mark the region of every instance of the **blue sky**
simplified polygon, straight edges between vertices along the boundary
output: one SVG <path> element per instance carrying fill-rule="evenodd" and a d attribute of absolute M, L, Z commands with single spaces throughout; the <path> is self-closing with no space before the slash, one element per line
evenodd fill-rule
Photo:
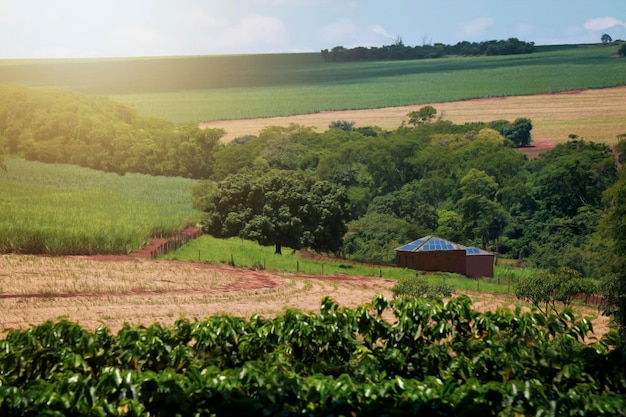
<path fill-rule="evenodd" d="M 597 43 L 605 32 L 615 39 L 626 39 L 626 0 L 472 0 L 241 0 L 0 0 L 0 59 L 15 58 L 35 58 L 198 55 L 289 52 L 315 52 L 333 47 L 380 46 L 391 43 L 399 37 L 408 45 L 431 43 L 453 44 L 460 41 L 482 41 L 514 37 L 540 45 L 586 43 Z"/>

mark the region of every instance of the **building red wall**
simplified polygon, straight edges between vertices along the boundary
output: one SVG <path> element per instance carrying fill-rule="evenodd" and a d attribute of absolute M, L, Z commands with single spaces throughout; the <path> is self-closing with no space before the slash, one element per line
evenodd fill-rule
<path fill-rule="evenodd" d="M 397 266 L 424 271 L 433 271 L 450 272 L 466 274 L 466 250 L 461 250 L 430 251 L 414 252 L 407 252 L 397 251 Z"/>
<path fill-rule="evenodd" d="M 494 255 L 490 254 L 476 255 L 468 255 L 466 258 L 466 272 L 465 274 L 469 277 L 494 277 Z"/>

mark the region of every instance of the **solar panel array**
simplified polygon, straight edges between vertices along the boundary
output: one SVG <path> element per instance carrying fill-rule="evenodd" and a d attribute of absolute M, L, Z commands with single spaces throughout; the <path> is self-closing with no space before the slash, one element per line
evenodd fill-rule
<path fill-rule="evenodd" d="M 466 253 L 469 254 L 477 254 L 481 253 L 481 250 L 479 248 L 473 247 L 469 247 L 467 248 L 466 249 Z"/>
<path fill-rule="evenodd" d="M 414 250 L 421 245 L 424 241 L 423 239 L 419 239 L 415 241 L 414 241 L 403 246 L 397 249 L 404 251 L 412 251 Z"/>
<path fill-rule="evenodd" d="M 424 245 L 421 249 L 425 251 L 442 250 L 449 250 L 454 249 L 454 245 L 444 240 L 438 239 L 432 239 L 425 245 Z"/>

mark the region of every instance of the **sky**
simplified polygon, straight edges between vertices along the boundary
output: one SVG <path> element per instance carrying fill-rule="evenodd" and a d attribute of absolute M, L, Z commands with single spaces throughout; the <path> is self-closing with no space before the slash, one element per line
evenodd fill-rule
<path fill-rule="evenodd" d="M 29 58 L 68 58 L 207 55 L 298 52 L 317 52 L 335 47 L 378 46 L 388 45 L 399 39 L 409 46 L 437 43 L 452 44 L 462 41 L 476 42 L 514 38 L 540 45 L 598 43 L 605 32 L 613 39 L 626 39 L 626 0 L 620 0 L 365 0 L 0 0 L 0 59 Z"/>

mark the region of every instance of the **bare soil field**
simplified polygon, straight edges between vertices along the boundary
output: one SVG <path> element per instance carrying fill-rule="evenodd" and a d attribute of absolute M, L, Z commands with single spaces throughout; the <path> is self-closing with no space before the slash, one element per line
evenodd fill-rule
<path fill-rule="evenodd" d="M 437 109 L 439 118 L 457 123 L 498 120 L 503 119 L 512 121 L 520 117 L 530 118 L 533 124 L 533 147 L 522 149 L 532 157 L 540 152 L 549 149 L 559 142 L 566 141 L 571 133 L 588 140 L 614 145 L 618 134 L 626 133 L 626 86 L 616 88 L 562 92 L 563 93 L 478 99 L 457 102 L 435 103 L 429 104 Z M 338 120 L 354 121 L 356 127 L 367 126 L 379 126 L 386 129 L 395 129 L 408 119 L 407 114 L 426 105 L 421 105 L 362 110 L 335 111 L 304 115 L 256 119 L 215 121 L 201 124 L 203 128 L 223 128 L 227 133 L 223 139 L 226 143 L 237 137 L 248 135 L 256 135 L 267 126 L 287 126 L 293 123 L 313 127 L 320 132 L 326 130 L 331 122 Z"/>
<path fill-rule="evenodd" d="M 0 255 L 0 331 L 12 328 L 24 328 L 63 317 L 93 331 L 101 323 L 116 332 L 126 323 L 133 325 L 149 325 L 156 323 L 168 326 L 180 318 L 203 320 L 212 315 L 225 314 L 248 318 L 257 313 L 266 317 L 272 317 L 291 307 L 305 311 L 319 311 L 320 301 L 327 294 L 341 305 L 353 307 L 370 302 L 378 292 L 390 299 L 393 280 L 372 277 L 312 276 L 234 268 L 228 266 L 154 260 L 140 256 L 94 257 L 55 257 L 20 255 Z M 494 310 L 500 307 L 514 308 L 521 304 L 512 296 L 469 292 L 476 309 L 483 310 Z M 598 336 L 608 330 L 608 319 L 600 315 L 595 307 L 579 307 L 580 314 L 592 318 Z"/>

